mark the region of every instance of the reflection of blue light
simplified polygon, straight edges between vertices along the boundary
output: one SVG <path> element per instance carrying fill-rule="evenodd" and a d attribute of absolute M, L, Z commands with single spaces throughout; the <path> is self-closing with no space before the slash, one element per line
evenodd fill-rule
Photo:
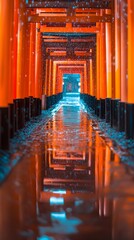
<path fill-rule="evenodd" d="M 29 0 L 26 0 L 26 2 L 27 4 Z"/>
<path fill-rule="evenodd" d="M 83 205 L 83 200 L 79 199 L 75 201 L 75 206 L 77 207 L 81 205 L 82 203 Z"/>
<path fill-rule="evenodd" d="M 64 199 L 62 197 L 58 198 L 54 197 L 51 197 L 50 200 L 50 205 L 63 205 L 64 203 Z"/>
<path fill-rule="evenodd" d="M 54 190 L 51 192 L 58 194 L 66 194 L 66 191 L 64 190 Z"/>
<path fill-rule="evenodd" d="M 55 212 L 57 213 L 52 212 L 51 215 L 51 219 L 54 220 L 58 220 L 63 219 L 61 220 L 66 219 L 66 213 L 64 212 L 59 213 L 61 212 Z"/>
<path fill-rule="evenodd" d="M 54 240 L 54 238 L 52 237 L 44 236 L 40 236 L 42 237 L 38 237 L 37 240 Z"/>

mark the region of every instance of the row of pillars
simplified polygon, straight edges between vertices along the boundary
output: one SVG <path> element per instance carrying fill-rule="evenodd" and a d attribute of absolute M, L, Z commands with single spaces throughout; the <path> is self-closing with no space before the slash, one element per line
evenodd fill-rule
<path fill-rule="evenodd" d="M 14 99 L 27 97 L 32 96 L 36 98 L 41 98 L 42 94 L 42 81 L 43 75 L 42 52 L 42 40 L 40 30 L 40 24 L 36 24 L 28 23 L 27 16 L 29 12 L 26 8 L 26 0 L 16 0 L 10 1 L 6 0 L 4 1 L 0 0 L 0 107 L 7 107 Z"/>
<path fill-rule="evenodd" d="M 96 114 L 102 118 L 106 118 L 106 121 L 111 122 L 111 126 L 114 127 L 120 131 L 125 131 L 127 138 L 134 138 L 134 72 L 133 62 L 134 54 L 134 28 L 133 30 L 134 22 L 134 0 L 113 0 L 112 3 L 112 10 L 100 10 L 100 14 L 102 15 L 107 13 L 112 15 L 112 23 L 97 23 L 99 30 L 97 34 L 96 47 L 96 74 L 95 76 L 94 64 L 90 65 L 89 70 L 89 75 L 87 83 L 87 90 L 85 87 L 85 97 L 82 96 L 86 102 L 90 102 L 89 106 L 99 110 L 95 110 Z"/>
<path fill-rule="evenodd" d="M 32 118 L 41 114 L 41 101 L 43 98 L 44 104 L 44 108 L 46 100 L 43 90 L 44 79 L 45 73 L 45 67 L 43 64 L 43 57 L 42 36 L 40 30 L 40 23 L 28 23 L 27 16 L 28 18 L 29 11 L 26 7 L 26 0 L 14 0 L 10 1 L 6 0 L 0 0 L 0 149 L 9 149 L 10 145 L 10 139 L 14 136 L 15 132 L 24 127 L 26 122 Z"/>

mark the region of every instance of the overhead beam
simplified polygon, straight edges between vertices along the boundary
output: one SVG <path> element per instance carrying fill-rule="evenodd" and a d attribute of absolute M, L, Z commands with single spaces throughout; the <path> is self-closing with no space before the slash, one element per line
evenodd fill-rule
<path fill-rule="evenodd" d="M 75 68 L 84 67 L 84 66 L 86 63 L 86 61 L 82 62 L 84 63 L 75 64 L 74 66 L 74 63 L 70 64 L 71 63 L 66 64 L 68 63 L 64 63 L 64 64 L 60 62 L 58 62 L 60 63 L 56 62 L 56 65 L 58 65 L 58 67 L 64 67 L 71 68 Z"/>
<path fill-rule="evenodd" d="M 112 18 L 111 19 L 111 15 L 95 16 L 65 16 L 64 17 L 62 16 L 54 17 L 56 16 L 49 16 L 51 17 L 44 16 L 40 16 L 37 14 L 33 15 L 29 15 L 27 19 L 28 22 L 37 23 L 45 24 L 50 23 L 78 23 L 76 24 L 81 23 L 79 24 L 84 23 L 84 24 L 87 23 L 104 22 L 111 22 Z"/>
<path fill-rule="evenodd" d="M 69 1 L 64 2 L 66 1 L 60 1 L 60 4 L 59 1 L 50 1 L 44 0 L 46 1 L 41 2 L 43 1 L 33 1 L 35 2 L 30 1 L 28 2 L 30 3 L 26 4 L 27 8 L 68 8 L 72 7 L 81 8 L 88 8 L 86 7 L 97 9 L 105 8 L 106 9 L 111 8 L 111 0 L 103 1 L 105 0 L 99 0 L 99 1 L 97 0 L 93 2 L 90 0 L 82 1 L 78 2 L 72 1 L 67 2 Z"/>
<path fill-rule="evenodd" d="M 89 27 L 69 27 L 71 28 L 67 27 L 51 27 L 41 26 L 40 31 L 42 32 L 53 33 L 57 32 L 58 33 L 95 33 L 99 32 L 99 28 L 93 27 L 87 28 Z"/>
<path fill-rule="evenodd" d="M 72 55 L 66 56 L 57 56 L 59 57 L 55 56 L 49 56 L 51 55 L 48 56 L 47 54 L 46 59 L 50 59 L 54 61 L 57 60 L 55 61 L 59 61 L 74 60 L 87 60 L 92 59 L 92 56 L 76 56 L 74 55 L 70 56 Z"/>
<path fill-rule="evenodd" d="M 78 69 L 76 70 L 84 69 L 84 63 L 83 66 L 63 66 L 65 65 L 61 66 L 58 66 L 59 69 L 68 69 L 69 71 L 70 67 L 72 69 Z"/>
<path fill-rule="evenodd" d="M 71 47 L 75 47 L 74 48 L 76 47 L 83 48 L 87 47 L 92 48 L 94 48 L 96 44 L 96 42 L 87 42 L 81 43 L 83 42 L 79 43 L 71 42 Z M 55 43 L 52 42 L 48 43 L 50 42 L 45 42 L 44 45 L 46 48 L 52 47 L 59 48 L 63 48 L 64 47 L 65 49 L 68 45 L 68 43 L 62 43 L 64 42 L 60 43 L 55 42 L 57 43 L 53 42 Z"/>

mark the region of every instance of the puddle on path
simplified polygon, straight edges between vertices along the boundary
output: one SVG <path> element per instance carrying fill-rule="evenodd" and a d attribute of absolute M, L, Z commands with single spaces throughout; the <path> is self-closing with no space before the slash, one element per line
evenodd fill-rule
<path fill-rule="evenodd" d="M 61 107 L 46 124 L 33 135 L 34 140 L 29 153 L 23 159 L 13 170 L 5 182 L 1 185 L 0 192 L 0 240 L 20 240 L 24 239 L 31 240 L 90 240 L 88 239 L 97 240 L 134 240 L 134 199 L 133 176 L 133 171 L 120 163 L 120 159 L 118 155 L 113 152 L 101 137 L 96 129 L 93 122 L 82 109 L 78 99 L 69 98 L 67 102 L 63 101 Z"/>

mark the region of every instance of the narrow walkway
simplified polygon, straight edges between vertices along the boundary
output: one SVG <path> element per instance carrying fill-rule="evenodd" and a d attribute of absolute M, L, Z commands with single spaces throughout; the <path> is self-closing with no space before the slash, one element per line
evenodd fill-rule
<path fill-rule="evenodd" d="M 134 240 L 134 206 L 133 204 L 134 198 L 133 177 L 132 170 L 120 163 L 119 156 L 112 151 L 100 135 L 94 122 L 87 114 L 80 103 L 78 98 L 74 97 L 70 98 L 66 98 L 60 103 L 62 104 L 59 109 L 46 124 L 38 127 L 32 135 L 32 140 L 25 149 L 25 153 L 22 160 L 16 166 L 2 185 L 0 189 L 0 203 L 1 207 L 0 218 L 0 230 L 1 234 L 0 239 L 5 240 L 78 240 L 82 239 L 87 240 L 120 240 Z"/>

